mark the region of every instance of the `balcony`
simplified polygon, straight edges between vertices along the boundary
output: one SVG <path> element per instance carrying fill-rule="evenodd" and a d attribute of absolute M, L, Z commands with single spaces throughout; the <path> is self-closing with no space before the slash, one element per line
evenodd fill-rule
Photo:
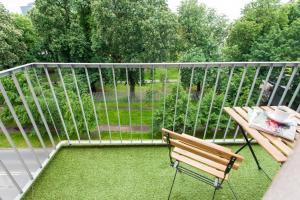
<path fill-rule="evenodd" d="M 244 141 L 235 123 L 222 109 L 227 106 L 285 105 L 300 113 L 300 99 L 299 62 L 224 62 L 220 63 L 102 63 L 36 63 L 24 65 L 0 72 L 1 109 L 0 160 L 1 180 L 0 195 L 2 199 L 77 199 L 90 198 L 121 199 L 166 199 L 173 171 L 168 166 L 167 150 L 161 138 L 160 128 L 164 127 L 177 132 L 182 132 L 236 149 Z M 257 169 L 247 149 L 241 153 L 246 157 L 240 170 L 232 175 L 232 181 L 240 199 L 260 199 L 271 182 Z M 174 192 L 174 199 L 211 198 L 211 190 L 206 186 L 182 176 Z M 274 176 L 280 167 L 257 145 L 256 150 L 263 165 L 270 176 Z M 231 199 L 228 189 L 224 185 L 224 190 L 218 194 L 217 199 Z"/>

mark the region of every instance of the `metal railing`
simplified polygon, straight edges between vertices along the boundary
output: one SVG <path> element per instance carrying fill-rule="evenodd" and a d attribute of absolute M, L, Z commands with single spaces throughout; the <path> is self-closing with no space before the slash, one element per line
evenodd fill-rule
<path fill-rule="evenodd" d="M 6 70 L 0 72 L 1 110 L 0 128 L 17 159 L 21 164 L 28 179 L 25 185 L 16 179 L 4 159 L 0 157 L 0 166 L 15 187 L 18 199 L 23 195 L 61 146 L 78 145 L 146 145 L 163 144 L 159 129 L 163 127 L 179 132 L 183 132 L 204 139 L 219 143 L 231 143 L 244 142 L 234 122 L 224 113 L 223 108 L 229 106 L 287 105 L 300 113 L 300 89 L 299 62 L 218 62 L 214 63 L 33 63 Z M 20 135 L 37 165 L 35 169 L 30 169 L 18 144 L 11 135 Z M 35 146 L 31 143 L 29 135 L 36 137 Z M 8 133 L 13 129 L 17 133 Z M 41 158 L 41 153 L 47 157 Z"/>

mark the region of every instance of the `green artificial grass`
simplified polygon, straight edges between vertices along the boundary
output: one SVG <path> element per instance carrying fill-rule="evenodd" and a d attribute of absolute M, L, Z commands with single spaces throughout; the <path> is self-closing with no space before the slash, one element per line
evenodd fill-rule
<path fill-rule="evenodd" d="M 145 199 L 167 199 L 173 176 L 175 171 L 169 166 L 168 153 L 167 147 L 96 147 L 94 148 L 64 148 L 58 153 L 38 179 L 26 194 L 23 199 L 27 200 L 34 199 L 105 199 L 109 200 L 122 199 L 138 200 Z M 230 182 L 237 194 L 239 199 L 261 199 L 270 182 L 262 171 L 258 170 L 252 157 L 249 150 L 245 149 L 241 153 L 245 158 L 239 170 L 231 172 Z M 213 188 L 205 184 L 183 174 L 179 174 L 176 180 L 171 199 L 183 200 L 204 199 L 212 199 Z M 264 169 L 272 177 L 280 167 L 260 146 L 254 147 Z M 216 199 L 234 199 L 229 189 L 227 183 L 225 183 L 222 190 L 217 191 Z M 235 151 L 239 146 L 227 146 Z"/>

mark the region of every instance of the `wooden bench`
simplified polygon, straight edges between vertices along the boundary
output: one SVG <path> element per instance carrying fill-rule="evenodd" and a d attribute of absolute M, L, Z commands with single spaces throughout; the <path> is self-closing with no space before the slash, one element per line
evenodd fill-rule
<path fill-rule="evenodd" d="M 169 130 L 163 128 L 162 131 L 163 140 L 168 144 L 169 150 L 169 154 L 171 166 L 175 168 L 176 170 L 171 189 L 169 195 L 169 200 L 171 194 L 173 185 L 176 177 L 177 171 L 182 172 L 208 184 L 215 188 L 214 192 L 213 197 L 214 198 L 216 190 L 221 188 L 221 186 L 224 180 L 228 180 L 229 176 L 229 172 L 233 169 L 237 170 L 244 158 L 239 155 L 234 153 L 229 149 L 216 144 L 211 143 L 194 137 L 186 134 L 179 134 Z M 181 165 L 183 163 L 210 174 L 214 179 L 204 176 Z M 233 193 L 235 197 L 237 196 Z"/>

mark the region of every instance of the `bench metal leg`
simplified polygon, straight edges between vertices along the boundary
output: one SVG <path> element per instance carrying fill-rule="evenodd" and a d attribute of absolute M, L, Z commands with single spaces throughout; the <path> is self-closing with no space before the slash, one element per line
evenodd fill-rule
<path fill-rule="evenodd" d="M 175 173 L 173 180 L 170 191 L 168 196 L 168 200 L 170 200 L 171 195 L 174 184 L 178 170 L 177 171 L 177 167 Z"/>
<path fill-rule="evenodd" d="M 215 198 L 215 196 L 217 189 L 218 188 L 215 188 L 213 194 L 212 200 L 216 199 Z"/>
<path fill-rule="evenodd" d="M 251 144 L 252 138 L 250 141 L 248 138 L 244 130 L 241 126 L 239 126 L 244 138 L 245 138 L 246 142 L 246 144 L 241 147 L 241 148 L 236 151 L 236 153 L 240 152 L 245 146 L 248 146 L 255 161 L 259 170 L 261 169 L 261 167 L 255 154 Z"/>
<path fill-rule="evenodd" d="M 234 191 L 229 182 L 228 180 L 227 182 L 229 187 L 233 195 L 235 200 L 238 200 L 237 196 Z"/>

